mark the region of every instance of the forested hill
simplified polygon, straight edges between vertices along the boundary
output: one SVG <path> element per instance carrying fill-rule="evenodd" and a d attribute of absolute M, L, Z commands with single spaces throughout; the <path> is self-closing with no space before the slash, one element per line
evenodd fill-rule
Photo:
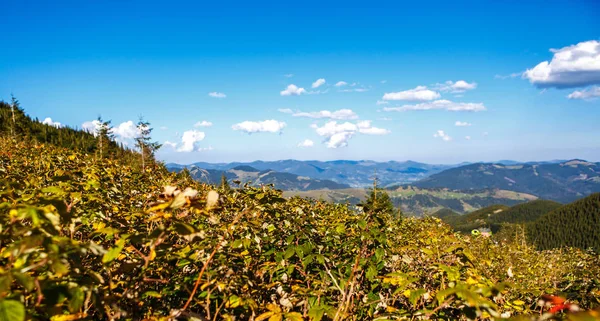
<path fill-rule="evenodd" d="M 0 101 L 0 136 L 16 139 L 20 141 L 24 140 L 28 140 L 39 143 L 48 144 L 70 149 L 82 151 L 86 153 L 92 153 L 100 157 L 106 157 L 117 158 L 131 162 L 138 162 L 139 153 L 127 148 L 113 139 L 111 131 L 111 125 L 110 121 L 103 121 L 100 117 L 97 121 L 107 129 L 102 132 L 93 134 L 93 133 L 80 129 L 59 125 L 45 124 L 38 120 L 30 117 L 20 105 L 18 100 L 14 96 L 10 102 Z"/>
<path fill-rule="evenodd" d="M 422 188 L 447 188 L 457 190 L 499 189 L 531 194 L 541 199 L 551 200 L 563 203 L 568 203 L 596 192 L 600 192 L 600 163 L 596 163 L 579 160 L 573 160 L 560 163 L 543 163 L 510 165 L 479 163 L 449 169 L 426 178 L 412 185 Z"/>
<path fill-rule="evenodd" d="M 573 203 L 566 205 L 548 213 L 527 227 L 529 239 L 541 249 L 549 249 L 559 247 L 576 247 L 584 249 L 593 248 L 596 252 L 600 251 L 600 193 L 596 193 Z"/>

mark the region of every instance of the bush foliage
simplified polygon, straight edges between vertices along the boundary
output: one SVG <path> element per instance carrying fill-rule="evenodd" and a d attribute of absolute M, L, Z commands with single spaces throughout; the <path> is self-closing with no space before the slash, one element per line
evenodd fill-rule
<path fill-rule="evenodd" d="M 280 191 L 267 187 L 218 188 L 193 181 L 185 172 L 172 174 L 159 164 L 142 170 L 118 159 L 98 158 L 73 149 L 0 138 L 0 320 L 48 319 L 57 320 L 95 319 L 114 319 L 291 320 L 493 319 L 518 315 L 536 317 L 550 309 L 537 301 L 545 294 L 559 295 L 587 310 L 600 306 L 600 261 L 597 254 L 576 250 L 537 251 L 526 244 L 458 234 L 437 218 L 403 219 L 385 211 L 356 212 L 347 206 L 296 198 L 285 200 Z M 584 314 L 570 314 L 570 318 L 593 317 L 594 310 Z M 547 315 L 562 319 L 563 313 Z"/>

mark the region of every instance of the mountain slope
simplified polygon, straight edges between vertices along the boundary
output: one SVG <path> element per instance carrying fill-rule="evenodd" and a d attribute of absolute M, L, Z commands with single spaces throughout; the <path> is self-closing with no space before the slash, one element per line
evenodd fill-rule
<path fill-rule="evenodd" d="M 210 184 L 219 184 L 223 175 L 230 181 L 240 181 L 242 184 L 249 183 L 253 186 L 272 184 L 278 189 L 294 191 L 294 190 L 303 191 L 318 189 L 339 189 L 348 188 L 349 186 L 345 184 L 341 184 L 330 180 L 320 180 L 288 173 L 284 173 L 271 170 L 260 170 L 247 165 L 239 165 L 228 170 L 206 169 L 192 166 L 188 169 L 192 177 L 198 181 Z M 171 168 L 169 169 L 177 172 L 183 170 Z"/>
<path fill-rule="evenodd" d="M 564 205 L 553 201 L 543 200 L 535 200 L 533 201 L 516 205 L 491 217 L 491 222 L 496 223 L 523 223 L 532 222 L 538 219 L 544 215 Z"/>
<path fill-rule="evenodd" d="M 422 188 L 446 188 L 459 190 L 480 189 L 490 188 L 508 190 L 536 195 L 540 198 L 551 200 L 563 203 L 567 203 L 596 192 L 600 192 L 600 163 L 595 163 L 578 160 L 572 160 L 567 162 L 557 163 L 548 163 L 509 165 L 478 163 L 449 169 L 426 178 L 412 185 Z"/>
<path fill-rule="evenodd" d="M 577 201 L 559 208 L 541 217 L 536 221 L 528 226 L 527 230 L 530 241 L 537 245 L 538 249 L 550 249 L 558 247 L 575 247 L 585 249 L 591 248 L 596 251 L 600 251 L 600 193 L 596 193 Z"/>

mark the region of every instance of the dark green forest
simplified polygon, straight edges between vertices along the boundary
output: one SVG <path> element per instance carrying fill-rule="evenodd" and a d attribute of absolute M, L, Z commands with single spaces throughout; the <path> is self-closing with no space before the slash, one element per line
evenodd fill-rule
<path fill-rule="evenodd" d="M 550 212 L 540 218 L 527 226 L 527 233 L 530 240 L 540 249 L 550 249 L 560 247 L 575 247 L 583 249 L 592 249 L 597 252 L 600 251 L 600 193 L 596 193 Z"/>

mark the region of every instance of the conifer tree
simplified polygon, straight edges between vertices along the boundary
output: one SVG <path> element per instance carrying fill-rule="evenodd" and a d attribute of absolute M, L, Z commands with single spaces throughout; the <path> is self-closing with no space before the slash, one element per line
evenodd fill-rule
<path fill-rule="evenodd" d="M 385 190 L 377 186 L 377 178 L 375 178 L 373 186 L 370 190 L 368 197 L 362 205 L 364 213 L 377 213 L 396 214 L 400 215 L 400 211 L 396 210 L 389 196 Z"/>
<path fill-rule="evenodd" d="M 230 190 L 230 186 L 226 177 L 224 173 L 221 176 L 221 185 L 220 185 L 223 190 Z"/>
<path fill-rule="evenodd" d="M 144 121 L 141 116 L 137 125 L 138 136 L 135 138 L 136 142 L 136 147 L 139 148 L 142 162 L 142 171 L 144 171 L 147 163 L 153 162 L 155 152 L 162 146 L 157 142 L 152 142 L 150 136 L 153 129 L 148 121 Z"/>
<path fill-rule="evenodd" d="M 98 149 L 100 153 L 100 158 L 102 158 L 104 150 L 108 147 L 110 141 L 114 139 L 113 129 L 111 124 L 111 120 L 104 121 L 100 115 L 97 120 L 97 126 L 96 131 L 98 139 Z"/>

